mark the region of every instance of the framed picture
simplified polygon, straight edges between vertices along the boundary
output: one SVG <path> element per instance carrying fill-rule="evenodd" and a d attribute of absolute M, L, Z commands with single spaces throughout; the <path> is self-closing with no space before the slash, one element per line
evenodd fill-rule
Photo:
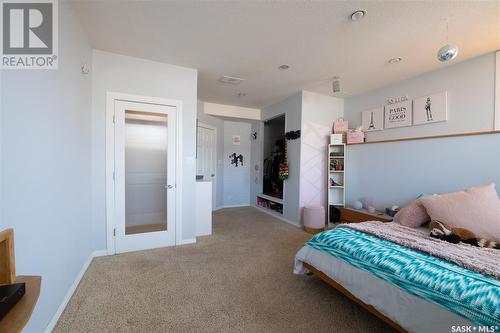
<path fill-rule="evenodd" d="M 362 112 L 362 122 L 363 130 L 366 132 L 382 130 L 384 129 L 384 108 L 382 107 L 365 111 Z"/>
<path fill-rule="evenodd" d="M 384 125 L 385 129 L 410 126 L 412 125 L 412 105 L 411 101 L 406 98 L 398 102 L 386 105 L 385 108 L 385 121 Z"/>
<path fill-rule="evenodd" d="M 447 91 L 430 95 L 428 95 L 414 99 L 413 104 L 413 121 L 414 125 L 417 125 L 431 123 L 445 121 L 447 121 Z"/>

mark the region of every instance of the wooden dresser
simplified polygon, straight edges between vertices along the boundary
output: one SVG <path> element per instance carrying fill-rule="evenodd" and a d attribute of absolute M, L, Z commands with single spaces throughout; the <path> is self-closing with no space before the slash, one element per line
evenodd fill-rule
<path fill-rule="evenodd" d="M 363 210 L 359 210 L 352 208 L 340 208 L 341 216 L 341 223 L 356 223 L 368 221 L 373 221 L 390 222 L 394 219 L 392 217 L 381 212 L 370 213 L 366 210 L 362 209 Z"/>

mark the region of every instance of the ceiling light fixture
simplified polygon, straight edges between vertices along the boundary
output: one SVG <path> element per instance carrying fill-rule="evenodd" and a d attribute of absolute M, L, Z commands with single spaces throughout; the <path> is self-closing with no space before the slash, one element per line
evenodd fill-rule
<path fill-rule="evenodd" d="M 458 54 L 458 48 L 456 45 L 448 43 L 449 33 L 449 21 L 450 20 L 446 19 L 446 42 L 447 44 L 442 47 L 438 50 L 437 55 L 438 60 L 442 62 L 446 62 L 455 59 Z"/>
<path fill-rule="evenodd" d="M 394 64 L 398 63 L 402 61 L 402 58 L 400 57 L 395 57 L 397 58 L 392 58 L 387 62 L 390 64 Z"/>
<path fill-rule="evenodd" d="M 364 10 L 360 9 L 355 11 L 350 15 L 350 19 L 353 21 L 357 21 L 362 19 L 368 13 Z"/>
<path fill-rule="evenodd" d="M 281 65 L 277 68 L 280 70 L 286 70 L 290 68 L 290 66 L 285 64 Z"/>

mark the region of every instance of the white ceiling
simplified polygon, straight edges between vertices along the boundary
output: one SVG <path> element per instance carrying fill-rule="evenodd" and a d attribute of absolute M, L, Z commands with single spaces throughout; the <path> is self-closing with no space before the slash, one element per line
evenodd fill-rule
<path fill-rule="evenodd" d="M 165 1 L 74 1 L 73 6 L 90 38 L 93 48 L 199 69 L 199 98 L 211 102 L 263 108 L 301 89 L 330 94 L 330 78 L 340 75 L 343 92 L 357 94 L 445 66 L 436 59 L 436 51 L 446 43 L 446 27 L 445 18 L 449 18 L 449 41 L 459 45 L 460 51 L 455 62 L 500 49 L 500 1 L 333 1 L 329 2 L 293 1 L 268 2 L 258 1 L 236 1 L 232 2 L 196 1 L 169 2 Z M 238 76 L 246 80 L 239 85 L 233 86 L 217 82 L 222 75 Z M 348 19 L 351 12 L 361 8 L 367 10 L 368 14 L 362 21 L 353 22 Z M 394 57 L 403 57 L 402 63 L 389 65 L 388 60 Z M 290 70 L 281 71 L 276 68 L 282 64 L 290 64 Z M 247 93 L 243 98 L 236 95 L 240 92 Z"/>

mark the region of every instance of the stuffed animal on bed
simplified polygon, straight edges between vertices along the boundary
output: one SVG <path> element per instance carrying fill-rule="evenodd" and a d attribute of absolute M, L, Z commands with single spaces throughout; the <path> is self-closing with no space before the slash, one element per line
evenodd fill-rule
<path fill-rule="evenodd" d="M 500 243 L 495 242 L 484 239 L 477 236 L 472 232 L 466 229 L 462 228 L 456 228 L 449 225 L 443 222 L 435 220 L 432 220 L 429 224 L 430 236 L 436 238 L 449 242 L 453 243 L 457 243 L 461 242 L 469 244 L 473 246 L 488 248 L 500 249 Z"/>

